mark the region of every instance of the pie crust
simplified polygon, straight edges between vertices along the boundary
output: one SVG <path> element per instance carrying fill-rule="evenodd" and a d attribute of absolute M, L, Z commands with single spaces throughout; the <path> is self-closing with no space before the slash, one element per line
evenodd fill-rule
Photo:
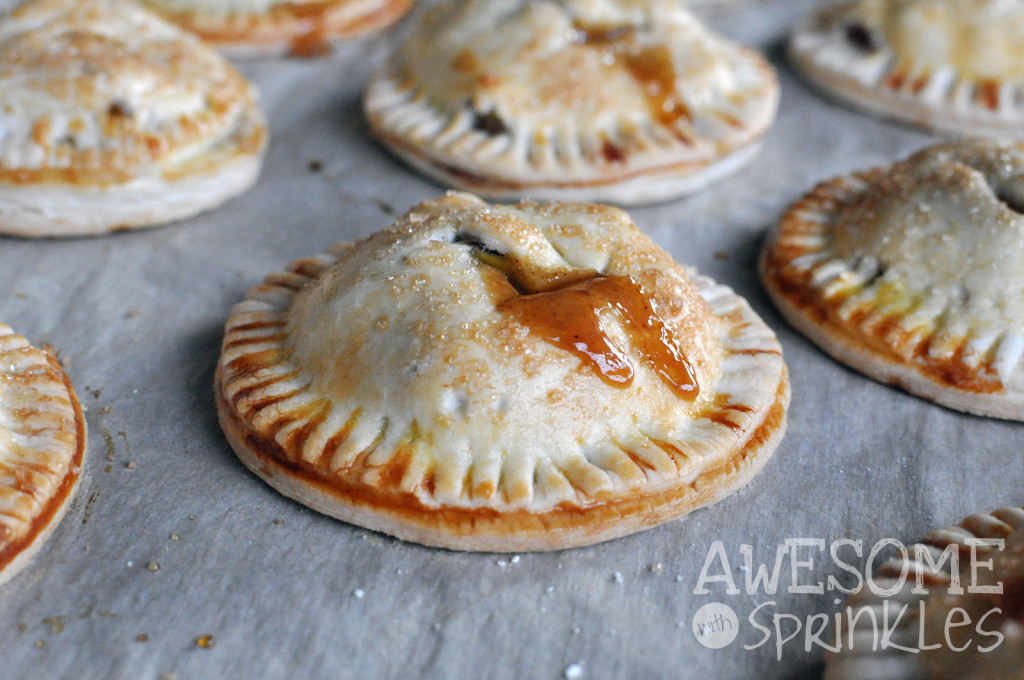
<path fill-rule="evenodd" d="M 241 461 L 273 487 L 320 512 L 410 541 L 460 550 L 503 551 L 551 550 L 596 543 L 647 528 L 716 501 L 748 482 L 763 467 L 783 435 L 789 396 L 787 372 L 776 337 L 741 298 L 724 286 L 687 272 L 637 230 L 621 210 L 599 205 L 522 203 L 515 207 L 491 206 L 468 194 L 452 194 L 416 207 L 390 227 L 353 246 L 345 244 L 266 278 L 230 314 L 215 381 L 221 425 Z"/>
<path fill-rule="evenodd" d="M 1022 135 L 1024 126 L 1024 5 L 1000 0 L 861 0 L 814 10 L 795 30 L 789 45 L 790 60 L 818 87 L 841 100 L 866 110 L 936 130 L 990 136 Z"/>
<path fill-rule="evenodd" d="M 0 583 L 5 582 L 26 565 L 61 520 L 77 488 L 86 444 L 86 427 L 81 408 L 71 385 L 57 361 L 48 352 L 31 347 L 26 339 L 13 333 L 10 327 L 0 323 Z"/>
<path fill-rule="evenodd" d="M 385 28 L 402 18 L 412 6 L 412 0 L 142 0 L 148 5 L 175 23 L 194 33 L 231 56 L 244 56 L 289 53 L 296 56 L 314 56 L 328 50 L 331 41 L 358 36 Z"/>
<path fill-rule="evenodd" d="M 849 597 L 843 616 L 844 623 L 857 616 L 851 645 L 849 628 L 843 630 L 840 652 L 828 655 L 824 680 L 1024 680 L 1024 508 L 1013 507 L 969 516 L 960 525 L 932 533 L 874 570 L 873 581 L 879 591 L 893 591 L 892 595 L 876 594 L 867 585 Z M 955 575 L 950 559 L 940 560 L 949 545 L 957 546 L 958 563 Z M 977 544 L 975 539 L 1003 539 L 1003 547 Z M 882 644 L 881 623 L 887 619 L 890 627 L 886 644 Z M 879 624 L 878 634 L 873 633 L 870 623 L 872 616 Z M 923 591 L 915 592 L 919 572 Z M 960 626 L 963 615 L 969 616 L 969 624 Z M 978 592 L 991 587 L 1002 592 Z M 977 566 L 972 575 L 972 558 Z M 905 607 L 902 617 L 896 615 Z"/>
<path fill-rule="evenodd" d="M 1024 145 L 978 140 L 933 146 L 889 167 L 841 177 L 822 184 L 791 206 L 767 240 L 761 258 L 761 278 L 776 305 L 793 325 L 833 357 L 872 377 L 957 410 L 1015 420 L 1024 420 L 1024 373 L 1020 362 L 1024 349 L 1024 271 L 1019 264 L 1024 256 Z"/>
<path fill-rule="evenodd" d="M 128 0 L 29 0 L 0 20 L 0 204 L 0 233 L 34 236 L 94 235 L 113 230 L 154 225 L 185 218 L 212 208 L 245 191 L 256 180 L 266 140 L 265 123 L 248 82 L 218 54 L 195 38 Z"/>
<path fill-rule="evenodd" d="M 622 0 L 614 3 L 591 0 L 471 0 L 432 8 L 370 84 L 363 102 L 372 133 L 407 163 L 443 183 L 494 198 L 524 197 L 565 200 L 601 200 L 630 205 L 670 199 L 698 190 L 741 167 L 755 155 L 777 111 L 778 87 L 774 71 L 760 55 L 712 33 L 678 2 L 671 0 Z"/>

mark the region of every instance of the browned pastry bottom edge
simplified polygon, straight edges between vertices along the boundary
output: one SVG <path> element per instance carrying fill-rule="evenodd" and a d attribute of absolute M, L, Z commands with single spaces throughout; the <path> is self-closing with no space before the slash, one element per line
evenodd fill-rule
<path fill-rule="evenodd" d="M 424 506 L 413 494 L 373 489 L 337 478 L 328 478 L 307 464 L 291 462 L 280 445 L 261 436 L 242 420 L 222 396 L 221 372 L 218 366 L 215 389 L 219 420 L 230 444 L 243 463 L 275 489 L 309 507 L 343 521 L 425 545 L 465 551 L 509 552 L 547 551 L 583 546 L 617 538 L 654 526 L 721 499 L 749 482 L 765 465 L 784 435 L 790 388 L 787 372 L 781 374 L 774 401 L 760 422 L 732 457 L 716 468 L 701 473 L 693 482 L 634 496 L 596 500 L 587 506 L 562 505 L 540 514 L 524 510 L 501 512 L 490 509 L 441 508 Z"/>
<path fill-rule="evenodd" d="M 4 583 L 28 563 L 62 519 L 78 486 L 87 442 L 87 430 L 82 408 L 68 377 L 54 357 L 48 354 L 51 369 L 60 375 L 65 386 L 74 411 L 76 432 L 77 436 L 75 453 L 68 466 L 68 470 L 57 491 L 47 504 L 43 511 L 33 519 L 30 529 L 24 537 L 0 549 L 0 583 Z"/>
<path fill-rule="evenodd" d="M 344 21 L 331 21 L 330 12 L 337 3 L 331 0 L 324 0 L 309 6 L 277 6 L 269 18 L 254 15 L 251 21 L 236 21 L 227 26 L 216 29 L 191 20 L 188 12 L 164 13 L 173 22 L 199 35 L 203 40 L 232 52 L 260 54 L 265 53 L 290 52 L 293 56 L 314 56 L 328 49 L 330 42 L 337 39 L 351 38 L 382 29 L 392 24 L 409 11 L 414 0 L 383 0 L 376 9 Z"/>
<path fill-rule="evenodd" d="M 770 240 L 762 252 L 759 264 L 762 284 L 777 308 L 789 324 L 822 350 L 838 361 L 879 382 L 899 388 L 907 392 L 955 410 L 978 415 L 1011 420 L 1024 420 L 1024 394 L 1007 392 L 1001 385 L 994 391 L 986 384 L 967 381 L 959 384 L 944 379 L 936 372 L 899 359 L 875 348 L 864 339 L 842 326 L 831 322 L 825 311 L 812 308 L 797 295 L 787 291 L 788 283 L 779 280 L 775 273 L 776 266 L 771 261 Z"/>

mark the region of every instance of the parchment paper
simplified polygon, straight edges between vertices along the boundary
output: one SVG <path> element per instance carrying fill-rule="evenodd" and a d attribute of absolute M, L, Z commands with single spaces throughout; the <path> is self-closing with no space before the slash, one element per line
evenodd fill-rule
<path fill-rule="evenodd" d="M 821 674 L 823 650 L 796 637 L 781 652 L 746 620 L 759 604 L 768 626 L 772 612 L 788 614 L 805 624 L 808 616 L 836 612 L 842 593 L 791 594 L 791 564 L 784 562 L 777 592 L 728 595 L 725 582 L 708 582 L 708 595 L 694 593 L 713 542 L 721 541 L 733 576 L 743 591 L 742 544 L 751 545 L 755 563 L 771 562 L 787 538 L 855 539 L 870 547 L 883 536 L 909 543 L 972 512 L 1024 502 L 1023 426 L 959 414 L 866 379 L 829 359 L 783 323 L 758 285 L 754 262 L 764 234 L 786 206 L 820 180 L 904 156 L 939 137 L 862 115 L 827 101 L 797 79 L 782 58 L 781 40 L 794 20 L 813 5 L 809 0 L 722 4 L 702 10 L 718 30 L 766 50 L 781 75 L 780 118 L 750 168 L 693 198 L 631 211 L 636 223 L 676 257 L 744 294 L 780 336 L 794 384 L 788 434 L 761 477 L 722 503 L 647 532 L 599 546 L 551 554 L 460 554 L 407 544 L 318 515 L 276 493 L 239 464 L 217 426 L 211 387 L 225 316 L 247 289 L 291 260 L 376 231 L 404 209 L 441 193 L 368 139 L 358 103 L 364 82 L 391 48 L 394 34 L 348 47 L 322 59 L 249 61 L 241 66 L 260 88 L 274 136 L 260 182 L 251 192 L 210 214 L 165 228 L 84 240 L 0 240 L 0 318 L 34 342 L 58 347 L 88 412 L 89 446 L 81 488 L 66 518 L 30 566 L 0 590 L 0 678 L 16 680 L 59 678 L 563 678 L 581 670 L 583 678 L 815 678 Z M 724 602 L 739 615 L 739 638 L 721 650 L 702 647 L 690 628 L 698 608 L 711 602 Z M 798 570 L 798 583 L 811 585 L 839 572 L 826 551 L 803 550 L 814 566 Z M 722 573 L 717 559 L 708 574 Z M 213 646 L 196 644 L 210 634 Z"/>

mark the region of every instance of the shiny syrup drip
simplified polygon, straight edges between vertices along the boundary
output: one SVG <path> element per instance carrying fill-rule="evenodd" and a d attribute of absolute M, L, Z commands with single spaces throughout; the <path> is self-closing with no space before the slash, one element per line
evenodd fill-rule
<path fill-rule="evenodd" d="M 626 44 L 625 39 L 632 37 L 636 31 L 635 27 L 630 25 L 589 25 L 577 22 L 575 26 L 580 44 L 604 48 L 640 83 L 647 101 L 648 110 L 653 118 L 666 127 L 673 128 L 682 120 L 690 120 L 691 112 L 676 94 L 677 75 L 670 49 L 664 46 L 636 47 Z"/>
<path fill-rule="evenodd" d="M 510 315 L 548 342 L 576 355 L 599 374 L 604 383 L 624 389 L 633 383 L 634 368 L 626 352 L 609 337 L 603 326 L 602 317 L 614 316 L 624 328 L 636 353 L 680 399 L 693 400 L 700 394 L 694 370 L 682 352 L 671 329 L 667 326 L 649 296 L 630 276 L 598 275 L 583 281 L 572 283 L 556 289 L 512 298 L 500 305 L 499 309 Z"/>
<path fill-rule="evenodd" d="M 640 49 L 626 54 L 622 58 L 626 67 L 634 78 L 642 85 L 651 115 L 664 126 L 673 128 L 682 120 L 690 120 L 690 111 L 676 94 L 676 81 L 677 77 L 671 52 L 667 47 L 658 46 Z"/>

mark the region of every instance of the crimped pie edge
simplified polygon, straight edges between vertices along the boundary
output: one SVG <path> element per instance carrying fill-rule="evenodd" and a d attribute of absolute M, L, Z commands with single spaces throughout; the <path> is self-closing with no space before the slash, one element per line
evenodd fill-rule
<path fill-rule="evenodd" d="M 745 166 L 760 150 L 762 139 L 774 121 L 780 95 L 777 77 L 769 62 L 757 51 L 721 37 L 720 41 L 755 86 L 749 84 L 733 110 L 715 111 L 713 127 L 720 133 L 717 139 L 698 134 L 691 123 L 686 133 L 692 142 L 686 145 L 652 120 L 646 126 L 630 125 L 630 141 L 644 148 L 631 161 L 595 163 L 586 159 L 581 148 L 588 143 L 581 130 L 575 140 L 557 138 L 547 130 L 508 120 L 509 130 L 494 137 L 473 128 L 473 112 L 439 104 L 397 70 L 397 54 L 371 78 L 364 99 L 364 111 L 372 134 L 396 155 L 434 180 L 493 199 L 524 197 L 568 201 L 609 201 L 621 205 L 634 205 L 667 200 L 697 191 Z"/>
<path fill-rule="evenodd" d="M 174 23 L 196 34 L 225 54 L 233 58 L 248 58 L 286 55 L 305 56 L 316 55 L 325 46 L 337 41 L 358 38 L 385 29 L 401 20 L 413 6 L 413 0 L 321 0 L 309 4 L 314 10 L 282 0 L 266 13 L 231 13 L 221 14 L 171 10 L 161 6 L 158 1 L 144 0 L 146 5 Z"/>
<path fill-rule="evenodd" d="M 927 601 L 935 588 L 944 588 L 951 583 L 951 562 L 947 560 L 937 569 L 930 563 L 916 558 L 918 548 L 929 551 L 933 558 L 949 545 L 958 545 L 962 564 L 968 560 L 963 553 L 971 554 L 967 540 L 1004 538 L 1024 526 L 1024 507 L 1003 507 L 988 513 L 977 513 L 967 516 L 960 524 L 931 532 L 918 542 L 905 547 L 909 558 L 893 557 L 881 565 L 873 572 L 878 589 L 893 590 L 906 568 L 908 575 L 901 588 L 890 597 L 879 596 L 866 587 L 849 596 L 844 608 L 844 619 L 848 621 L 860 611 L 872 610 L 877 620 L 883 621 L 885 603 L 896 604 L 896 611 L 905 604 L 912 613 L 908 616 L 897 617 L 891 608 L 888 620 L 893 622 L 887 639 L 896 642 L 920 639 L 919 620 L 913 610 L 921 601 Z M 920 660 L 925 654 L 902 651 L 897 644 L 872 650 L 872 639 L 860 637 L 860 646 L 851 650 L 845 645 L 836 653 L 828 653 L 824 680 L 927 680 L 930 676 Z M 929 592 L 925 594 L 911 592 L 917 585 L 917 573 Z"/>
<path fill-rule="evenodd" d="M 70 380 L 55 358 L 47 352 L 33 348 L 25 338 L 14 333 L 10 327 L 0 323 L 0 340 L 3 344 L 3 351 L 28 351 L 35 354 L 33 365 L 37 367 L 45 366 L 50 374 L 60 376 L 59 389 L 65 390 L 69 400 L 69 408 L 73 414 L 76 435 L 74 451 L 71 453 L 67 471 L 56 491 L 46 502 L 45 507 L 33 519 L 29 532 L 15 544 L 6 546 L 0 553 L 0 579 L 0 584 L 7 582 L 28 564 L 60 523 L 68 509 L 80 483 L 87 441 L 87 428 L 82 409 Z"/>
<path fill-rule="evenodd" d="M 828 221 L 840 205 L 855 198 L 883 175 L 886 168 L 875 169 L 838 177 L 821 183 L 790 206 L 766 237 L 759 259 L 760 278 L 771 299 L 789 323 L 820 348 L 841 362 L 880 382 L 900 387 L 909 392 L 953 409 L 975 414 L 1013 420 L 1024 420 L 1024 392 L 1005 390 L 1005 375 L 1001 375 L 998 385 L 982 373 L 982 368 L 990 368 L 999 375 L 998 366 L 1009 366 L 1001 371 L 1018 370 L 1024 350 L 1024 341 L 1008 333 L 998 347 L 989 351 L 993 359 L 982 366 L 980 357 L 974 376 L 958 385 L 956 370 L 949 371 L 949 380 L 937 376 L 942 367 L 909 364 L 892 349 L 888 351 L 876 343 L 873 348 L 862 334 L 846 324 L 837 324 L 833 318 L 844 301 L 855 296 L 841 297 L 845 292 L 871 280 L 870 272 L 860 272 L 825 249 L 825 233 Z M 837 301 L 831 302 L 822 299 L 823 292 Z M 791 280 L 797 273 L 804 281 Z M 786 256 L 779 255 L 778 250 L 786 250 Z"/>
<path fill-rule="evenodd" d="M 817 8 L 797 24 L 787 44 L 788 58 L 808 80 L 819 89 L 843 102 L 881 116 L 941 132 L 989 136 L 1024 135 L 1024 111 L 1015 103 L 1024 98 L 1024 82 L 978 82 L 960 78 L 952 66 L 933 73 L 906 72 L 899 67 L 890 49 L 883 47 L 868 55 L 849 44 L 839 27 L 841 18 L 858 0 L 839 5 Z"/>
<path fill-rule="evenodd" d="M 450 506 L 425 505 L 415 492 L 376 491 L 301 460 L 317 458 L 301 448 L 318 425 L 316 413 L 295 366 L 282 359 L 284 316 L 294 296 L 332 264 L 347 245 L 341 243 L 332 253 L 297 261 L 284 272 L 271 275 L 232 311 L 227 323 L 222 356 L 218 363 L 216 386 L 218 411 L 223 429 L 240 459 L 273 487 L 331 516 L 418 542 L 461 550 L 551 550 L 608 540 L 669 519 L 722 498 L 750 480 L 769 458 L 785 430 L 785 411 L 789 398 L 789 382 L 777 340 L 744 300 L 727 288 L 701 276 L 690 277 L 718 318 L 726 321 L 719 328 L 719 339 L 730 348 L 716 386 L 729 384 L 730 380 L 761 380 L 765 385 L 760 401 L 735 412 L 732 404 L 715 405 L 718 410 L 695 420 L 693 438 L 707 429 L 707 439 L 717 438 L 722 451 L 697 478 L 676 486 L 663 478 L 649 487 L 654 491 L 620 498 L 619 492 L 593 503 L 576 495 L 578 503 L 535 511 L 518 507 L 496 496 L 482 505 Z M 273 407 L 275 433 L 263 433 L 251 424 L 254 416 L 267 407 Z M 240 414 L 236 406 L 243 398 L 247 407 L 264 401 L 253 413 Z M 298 417 L 288 415 L 288 400 L 297 406 Z M 317 434 L 317 441 L 330 441 L 336 433 Z M 721 422 L 726 413 L 740 425 L 726 425 Z M 722 442 L 724 437 L 737 437 L 732 448 Z M 705 450 L 716 445 L 694 438 Z M 687 447 L 685 442 L 672 442 L 669 448 Z M 653 510 L 654 501 L 666 504 Z"/>
<path fill-rule="evenodd" d="M 139 28 L 138 51 L 111 54 L 137 68 L 133 58 L 173 46 L 179 51 L 202 49 L 197 63 L 213 62 L 225 80 L 230 97 L 226 103 L 208 104 L 197 120 L 183 117 L 157 134 L 153 126 L 132 128 L 122 144 L 131 152 L 90 141 L 82 151 L 74 142 L 75 124 L 96 125 L 104 132 L 90 131 L 89 136 L 108 137 L 113 115 L 133 116 L 129 103 L 120 104 L 116 87 L 90 95 L 102 101 L 105 96 L 112 102 L 107 112 L 67 104 L 67 96 L 59 96 L 21 114 L 32 126 L 32 136 L 23 138 L 25 131 L 18 129 L 7 165 L 0 165 L 0 233 L 31 237 L 98 235 L 109 231 L 157 225 L 189 217 L 215 207 L 244 192 L 256 181 L 267 145 L 267 127 L 252 87 L 229 63 L 195 38 L 133 2 L 124 4 L 97 2 L 69 8 L 56 3 L 30 2 L 10 10 L 11 40 L 31 39 L 33 32 L 65 29 L 61 35 L 79 35 L 85 41 L 103 30 L 75 31 L 71 20 L 84 18 L 87 28 L 111 15 Z M 45 61 L 21 68 L 22 77 L 38 69 L 34 82 L 54 77 Z M 72 141 L 70 157 L 60 155 L 69 149 L 59 139 L 65 127 Z M 75 76 L 74 83 L 96 77 L 88 70 Z M 171 143 L 180 136 L 182 148 Z M 77 53 L 63 45 L 63 52 Z"/>

